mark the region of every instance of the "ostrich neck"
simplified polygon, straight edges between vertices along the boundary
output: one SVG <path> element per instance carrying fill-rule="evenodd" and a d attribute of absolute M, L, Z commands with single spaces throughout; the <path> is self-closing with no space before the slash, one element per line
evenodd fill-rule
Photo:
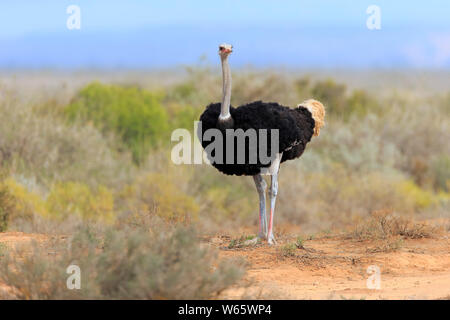
<path fill-rule="evenodd" d="M 219 118 L 219 120 L 226 120 L 231 117 L 230 116 L 230 110 L 231 88 L 231 79 L 230 68 L 228 62 L 228 57 L 226 57 L 221 59 L 222 61 L 222 65 L 223 87 L 223 96 L 221 106 L 221 112 Z"/>

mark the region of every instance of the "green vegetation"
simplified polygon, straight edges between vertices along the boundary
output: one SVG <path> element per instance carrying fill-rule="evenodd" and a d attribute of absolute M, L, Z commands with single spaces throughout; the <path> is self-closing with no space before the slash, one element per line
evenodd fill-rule
<path fill-rule="evenodd" d="M 0 144 L 2 166 L 8 175 L 8 186 L 19 205 L 17 217 L 30 216 L 30 212 L 56 218 L 74 214 L 86 218 L 90 215 L 107 217 L 129 215 L 141 211 L 156 215 L 173 222 L 195 222 L 212 228 L 250 221 L 254 211 L 256 198 L 251 181 L 222 176 L 209 167 L 175 167 L 168 158 L 170 147 L 170 130 L 179 127 L 191 128 L 207 103 L 220 100 L 220 76 L 207 67 L 189 68 L 187 78 L 175 84 L 157 88 L 105 84 L 94 82 L 83 87 L 69 99 L 56 95 L 34 105 L 20 103 L 16 93 L 10 92 L 3 97 L 0 106 L 3 115 Z M 358 215 L 366 215 L 375 210 L 393 208 L 400 213 L 420 213 L 448 206 L 449 155 L 448 144 L 442 133 L 448 125 L 447 110 L 448 92 L 432 99 L 425 95 L 422 100 L 399 94 L 374 96 L 362 88 L 349 90 L 347 85 L 328 78 L 315 80 L 310 77 L 291 79 L 282 74 L 245 71 L 234 75 L 233 105 L 261 99 L 292 105 L 311 97 L 321 100 L 327 107 L 327 124 L 323 135 L 313 141 L 300 161 L 285 163 L 280 183 L 289 186 L 279 193 L 280 201 L 293 205 L 279 207 L 277 219 L 314 224 L 313 220 L 325 220 L 345 224 Z M 57 103 L 66 100 L 70 103 Z"/>
<path fill-rule="evenodd" d="M 7 230 L 11 217 L 11 213 L 13 209 L 13 200 L 11 196 L 7 187 L 2 183 L 0 183 L 0 232 Z"/>
<path fill-rule="evenodd" d="M 259 243 L 259 239 L 254 235 L 244 235 L 236 239 L 233 239 L 231 240 L 229 246 L 228 244 L 228 249 L 233 249 L 246 247 L 254 245 L 258 243 Z"/>
<path fill-rule="evenodd" d="M 297 243 L 288 243 L 280 247 L 279 252 L 279 254 L 283 257 L 292 257 L 296 256 L 296 252 L 298 248 L 296 244 Z"/>
<path fill-rule="evenodd" d="M 221 100 L 220 74 L 206 67 L 188 68 L 187 75 L 165 82 L 149 73 L 149 83 L 127 78 L 115 84 L 95 82 L 60 90 L 55 87 L 27 92 L 19 85 L 0 86 L 0 232 L 7 230 L 64 235 L 59 254 L 51 257 L 42 249 L 20 261 L 2 251 L 1 267 L 6 270 L 8 263 L 17 263 L 19 269 L 0 273 L 2 279 L 18 289 L 18 296 L 29 298 L 71 298 L 70 294 L 80 294 L 75 298 L 201 298 L 214 296 L 237 279 L 241 272 L 218 260 L 198 242 L 197 235 L 212 234 L 221 231 L 240 232 L 239 227 L 256 227 L 258 202 L 252 178 L 223 176 L 207 165 L 177 166 L 170 161 L 170 131 L 181 126 L 190 130 L 207 104 Z M 397 84 L 381 83 L 375 94 L 372 87 L 363 83 L 356 87 L 335 77 L 300 77 L 267 71 L 242 70 L 233 74 L 232 104 L 236 106 L 254 100 L 276 101 L 293 107 L 309 97 L 321 100 L 327 108 L 326 124 L 319 138 L 314 138 L 300 160 L 286 162 L 281 169 L 276 221 L 301 224 L 307 235 L 359 223 L 351 237 L 384 241 L 377 250 L 395 250 L 401 246 L 401 238 L 431 237 L 435 230 L 414 221 L 423 217 L 450 217 L 450 147 L 448 140 L 450 92 L 429 92 L 422 88 L 397 88 Z M 72 260 L 82 263 L 94 275 L 83 284 L 87 291 L 72 293 L 58 291 L 61 278 L 49 279 L 50 272 L 58 272 Z M 300 238 L 280 249 L 283 256 L 295 255 L 305 242 Z M 65 240 L 83 238 L 81 249 L 68 249 Z M 232 240 L 229 248 L 241 247 L 253 239 L 244 237 Z M 374 213 L 389 209 L 393 217 L 374 218 Z M 79 226 L 91 226 L 91 233 L 78 232 Z M 26 272 L 31 278 L 22 278 L 14 272 Z M 130 264 L 125 263 L 124 255 L 130 255 Z M 106 270 L 103 275 L 94 270 Z"/>
<path fill-rule="evenodd" d="M 7 250 L 7 248 L 5 244 L 1 243 L 0 244 L 0 258 L 1 258 L 6 254 Z"/>
<path fill-rule="evenodd" d="M 300 236 L 298 236 L 296 240 L 296 244 L 297 248 L 303 248 L 304 244 L 304 241 L 302 237 Z"/>
<path fill-rule="evenodd" d="M 282 258 L 291 257 L 295 257 L 297 254 L 298 249 L 305 249 L 304 246 L 304 241 L 302 237 L 298 236 L 295 242 L 290 242 L 283 245 L 278 249 L 278 255 L 282 257 Z"/>
<path fill-rule="evenodd" d="M 208 103 L 220 100 L 220 76 L 207 67 L 189 68 L 187 78 L 175 84 L 156 88 L 145 88 L 129 85 L 90 83 L 80 89 L 71 97 L 53 97 L 28 104 L 20 102 L 20 94 L 10 90 L 0 101 L 2 116 L 0 130 L 0 159 L 5 176 L 2 183 L 4 202 L 9 205 L 7 221 L 36 219 L 36 215 L 62 221 L 69 216 L 113 222 L 117 217 L 131 219 L 145 214 L 158 216 L 172 223 L 195 223 L 210 231 L 253 222 L 257 200 L 251 180 L 220 175 L 212 168 L 204 166 L 174 166 L 169 159 L 171 129 L 182 127 L 192 130 L 193 124 Z M 448 126 L 448 117 L 443 116 L 448 109 L 448 92 L 432 99 L 424 94 L 422 100 L 395 93 L 376 97 L 363 88 L 349 90 L 347 85 L 328 78 L 315 80 L 310 77 L 291 79 L 282 74 L 245 71 L 234 75 L 233 105 L 261 99 L 292 105 L 311 97 L 321 100 L 327 108 L 327 124 L 323 135 L 313 140 L 301 160 L 284 164 L 279 184 L 290 186 L 279 193 L 280 202 L 291 205 L 278 207 L 277 219 L 308 224 L 314 231 L 319 220 L 322 229 L 350 223 L 355 217 L 366 216 L 376 210 L 391 208 L 401 214 L 428 213 L 448 207 L 450 174 L 448 142 L 442 133 Z"/>
<path fill-rule="evenodd" d="M 137 163 L 141 162 L 148 153 L 151 148 L 157 146 L 164 138 L 168 134 L 167 113 L 160 103 L 161 98 L 156 94 L 134 87 L 123 87 L 112 85 L 104 85 L 100 83 L 92 83 L 81 90 L 69 105 L 65 108 L 65 113 L 70 120 L 92 121 L 94 125 L 106 134 L 112 133 L 118 136 L 126 147 L 131 151 L 133 158 Z"/>
<path fill-rule="evenodd" d="M 196 221 L 198 217 L 199 206 L 193 197 L 179 191 L 178 187 L 175 182 L 175 179 L 167 174 L 152 173 L 140 178 L 134 184 L 125 187 L 121 195 L 121 198 L 126 208 L 132 213 L 138 207 L 140 211 L 155 215 L 171 222 L 187 222 Z"/>
<path fill-rule="evenodd" d="M 71 215 L 75 215 L 85 219 L 98 219 L 106 221 L 112 221 L 114 218 L 114 199 L 111 191 L 104 187 L 98 187 L 97 190 L 93 191 L 86 185 L 72 182 L 66 182 L 64 183 L 58 183 L 53 186 L 46 200 L 46 204 L 47 214 L 57 219 L 64 219 Z"/>
<path fill-rule="evenodd" d="M 442 154 L 438 156 L 435 160 L 432 161 L 430 168 L 430 175 L 436 189 L 448 192 L 450 191 L 450 156 Z"/>
<path fill-rule="evenodd" d="M 376 113 L 380 111 L 380 107 L 377 100 L 369 95 L 365 90 L 358 89 L 348 94 L 346 85 L 338 83 L 331 79 L 320 81 L 312 85 L 308 78 L 297 80 L 296 84 L 296 88 L 299 94 L 303 96 L 311 96 L 328 106 L 327 111 L 330 116 L 347 120 L 351 117 L 362 117 L 368 114 L 369 112 Z"/>

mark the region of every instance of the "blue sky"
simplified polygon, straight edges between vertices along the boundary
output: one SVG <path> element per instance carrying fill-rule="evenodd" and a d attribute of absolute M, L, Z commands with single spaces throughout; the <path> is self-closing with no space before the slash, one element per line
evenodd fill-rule
<path fill-rule="evenodd" d="M 18 0 L 0 2 L 0 68 L 154 68 L 196 63 L 201 55 L 205 55 L 214 63 L 218 43 L 231 42 L 236 49 L 232 56 L 236 65 L 313 67 L 392 68 L 450 68 L 450 2 L 443 0 L 412 1 L 320 0 L 313 1 L 291 0 L 277 1 L 257 0 L 233 1 L 130 0 L 126 1 L 108 0 Z M 371 3 L 381 7 L 381 30 L 368 30 L 366 26 L 366 9 Z M 81 8 L 81 30 L 67 30 L 66 25 L 67 15 L 66 8 L 73 3 Z"/>

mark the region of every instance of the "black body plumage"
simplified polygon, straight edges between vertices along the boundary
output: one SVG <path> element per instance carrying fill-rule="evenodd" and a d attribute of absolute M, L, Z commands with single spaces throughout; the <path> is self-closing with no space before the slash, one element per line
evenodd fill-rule
<path fill-rule="evenodd" d="M 230 107 L 230 113 L 233 121 L 231 126 L 233 130 L 241 129 L 245 131 L 249 129 L 267 129 L 267 156 L 270 156 L 271 146 L 270 138 L 272 129 L 278 129 L 279 139 L 279 152 L 284 153 L 280 162 L 300 157 L 304 151 L 307 143 L 311 140 L 313 133 L 315 122 L 310 112 L 305 107 L 291 108 L 287 107 L 271 102 L 256 101 L 236 108 Z M 258 152 L 259 144 L 258 140 L 258 145 L 253 147 L 249 146 L 248 141 L 245 145 L 245 151 L 246 155 L 244 164 L 238 164 L 235 158 L 233 164 L 221 163 L 212 163 L 213 166 L 223 173 L 230 175 L 255 175 L 261 173 L 261 169 L 265 167 L 269 167 L 271 163 L 263 164 L 259 160 L 253 164 L 249 163 L 249 153 Z M 226 137 L 224 128 L 230 128 L 230 125 L 220 123 L 218 119 L 220 114 L 221 107 L 221 103 L 213 103 L 208 105 L 200 117 L 201 125 L 201 131 L 199 126 L 198 135 L 203 135 L 209 129 L 219 129 Z M 201 139 L 203 148 L 205 148 L 213 142 Z M 234 156 L 236 157 L 237 153 L 235 148 Z M 208 154 L 210 161 L 212 155 Z M 224 146 L 224 156 L 226 151 Z"/>

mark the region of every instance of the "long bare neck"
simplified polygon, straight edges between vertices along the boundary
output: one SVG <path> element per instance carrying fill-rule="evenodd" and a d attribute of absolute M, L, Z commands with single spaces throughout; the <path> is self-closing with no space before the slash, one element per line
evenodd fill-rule
<path fill-rule="evenodd" d="M 230 68 L 228 62 L 228 57 L 221 58 L 222 62 L 222 66 L 223 86 L 223 96 L 221 106 L 221 112 L 219 118 L 219 120 L 226 120 L 230 118 L 231 117 L 230 112 L 231 87 L 231 77 Z"/>

